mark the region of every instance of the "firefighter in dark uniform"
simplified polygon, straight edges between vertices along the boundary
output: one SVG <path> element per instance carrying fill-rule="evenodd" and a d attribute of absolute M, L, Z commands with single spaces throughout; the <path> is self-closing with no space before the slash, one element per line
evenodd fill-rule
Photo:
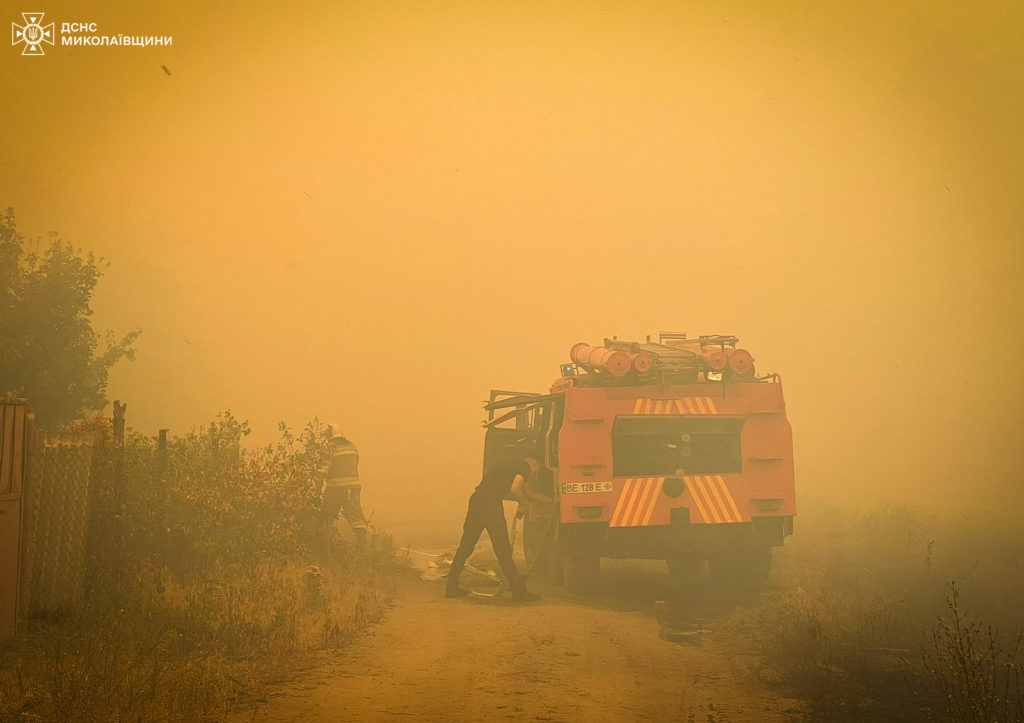
<path fill-rule="evenodd" d="M 446 597 L 461 597 L 467 594 L 459 585 L 459 577 L 482 532 L 486 530 L 504 575 L 511 587 L 513 600 L 536 600 L 540 597 L 526 592 L 526 579 L 515 568 L 502 501 L 509 494 L 522 503 L 526 502 L 526 480 L 540 469 L 536 459 L 528 457 L 497 465 L 486 473 L 470 498 L 461 541 L 453 559 L 447 578 Z"/>
<path fill-rule="evenodd" d="M 331 424 L 326 457 L 321 470 L 324 475 L 323 493 L 327 534 L 341 511 L 350 526 L 359 544 L 365 543 L 367 535 L 367 524 L 361 506 L 361 486 L 358 473 L 358 451 L 355 446 L 344 434 L 336 424 Z"/>

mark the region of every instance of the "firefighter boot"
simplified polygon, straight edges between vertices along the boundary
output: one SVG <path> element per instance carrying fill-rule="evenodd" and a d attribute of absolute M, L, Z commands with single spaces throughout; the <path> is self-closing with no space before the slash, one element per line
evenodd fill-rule
<path fill-rule="evenodd" d="M 446 587 L 445 598 L 454 598 L 465 597 L 469 594 L 455 582 L 456 583 L 449 583 Z"/>

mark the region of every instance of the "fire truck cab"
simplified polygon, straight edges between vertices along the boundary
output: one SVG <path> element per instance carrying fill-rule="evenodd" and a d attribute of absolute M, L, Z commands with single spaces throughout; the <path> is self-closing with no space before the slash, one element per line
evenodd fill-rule
<path fill-rule="evenodd" d="M 528 567 L 583 592 L 596 582 L 601 558 L 666 559 L 670 572 L 685 577 L 708 574 L 713 579 L 742 582 L 767 576 L 773 548 L 792 532 L 796 508 L 791 431 L 787 419 L 779 375 L 757 376 L 751 353 L 737 346 L 737 337 L 717 335 L 689 339 L 682 333 L 661 333 L 657 342 L 626 342 L 606 338 L 602 346 L 576 344 L 548 394 L 494 390 L 490 395 L 483 467 L 530 455 L 541 461 L 542 471 L 529 483 L 555 503 L 531 503 L 525 522 L 524 541 Z"/>

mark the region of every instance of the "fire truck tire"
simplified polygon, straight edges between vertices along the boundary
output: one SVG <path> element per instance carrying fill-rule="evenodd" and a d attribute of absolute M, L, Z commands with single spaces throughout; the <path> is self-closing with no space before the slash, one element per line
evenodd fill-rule
<path fill-rule="evenodd" d="M 582 594 L 592 592 L 597 584 L 600 571 L 600 558 L 595 555 L 587 555 L 575 553 L 563 558 L 563 565 L 565 585 L 569 592 Z"/>
<path fill-rule="evenodd" d="M 693 582 L 706 577 L 706 572 L 703 560 L 695 557 L 674 557 L 666 560 L 669 575 L 674 579 L 680 582 Z"/>
<path fill-rule="evenodd" d="M 768 579 L 771 563 L 771 547 L 762 545 L 744 545 L 721 551 L 709 557 L 709 569 L 711 581 L 716 584 L 735 588 L 754 589 L 761 586 Z"/>

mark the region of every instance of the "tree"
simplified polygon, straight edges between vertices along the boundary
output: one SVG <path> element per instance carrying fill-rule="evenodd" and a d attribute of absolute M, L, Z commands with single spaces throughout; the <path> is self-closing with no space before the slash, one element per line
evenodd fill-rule
<path fill-rule="evenodd" d="M 0 217 L 0 394 L 27 398 L 41 427 L 55 429 L 90 412 L 105 407 L 109 369 L 121 359 L 134 357 L 133 344 L 140 332 L 133 331 L 118 339 L 109 331 L 104 334 L 102 349 L 99 337 L 92 327 L 90 302 L 97 283 L 102 274 L 102 262 L 91 253 L 84 255 L 52 233 L 44 249 L 40 239 L 26 241 L 17 229 L 13 209 L 9 208 Z"/>

